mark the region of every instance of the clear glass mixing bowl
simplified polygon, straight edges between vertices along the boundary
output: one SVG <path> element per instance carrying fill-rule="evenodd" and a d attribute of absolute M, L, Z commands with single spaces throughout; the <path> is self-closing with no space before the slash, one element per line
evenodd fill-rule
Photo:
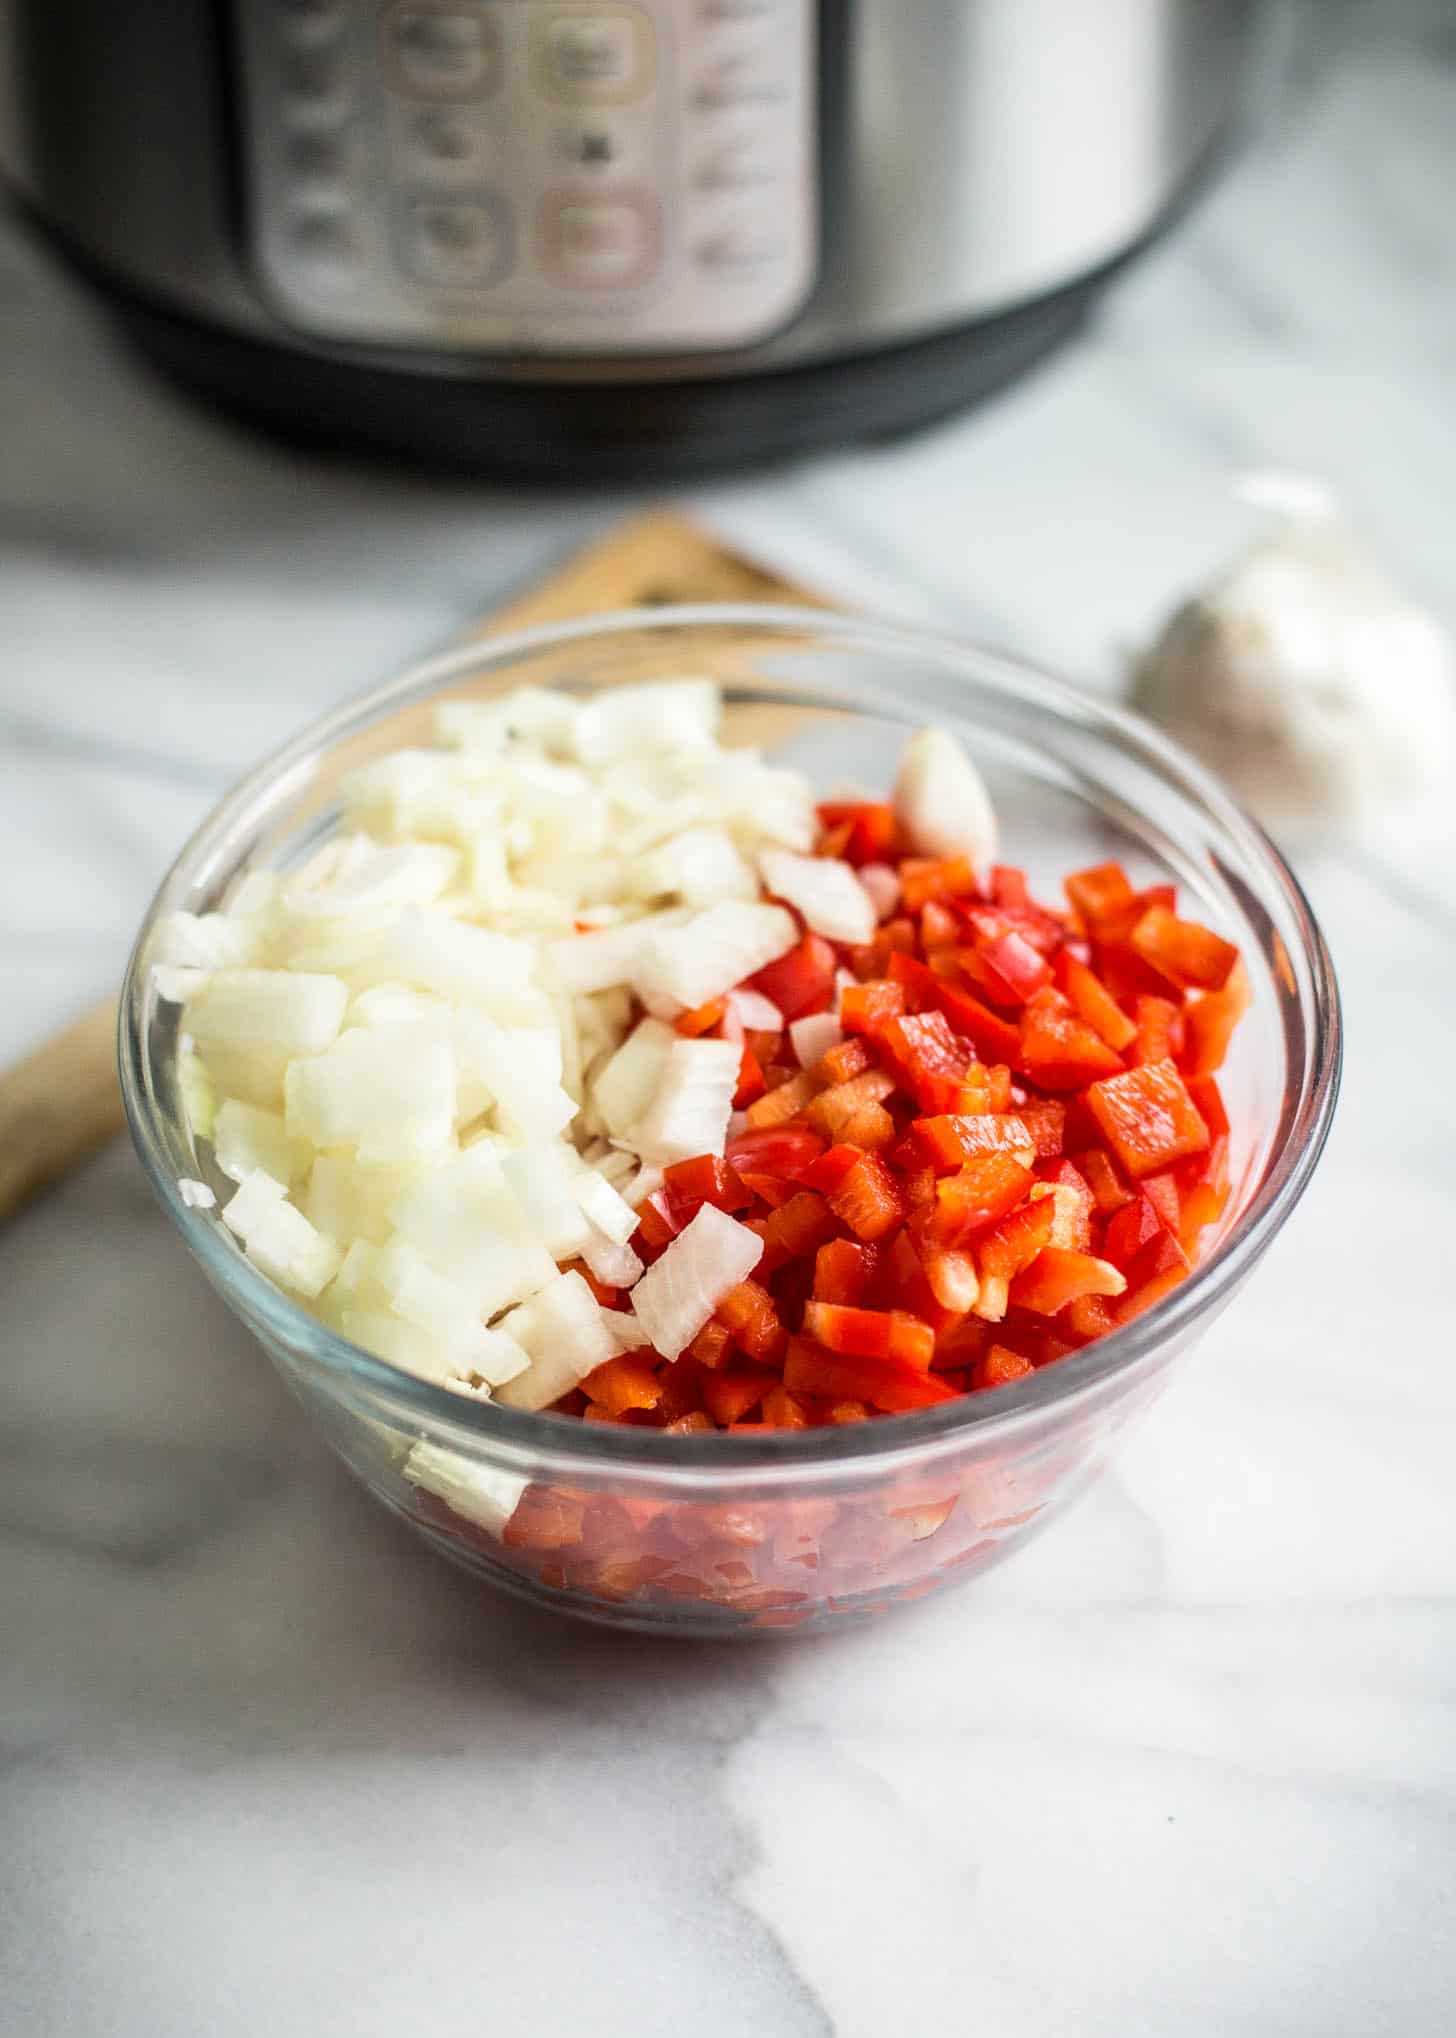
<path fill-rule="evenodd" d="M 1328 1131 L 1338 1084 L 1341 1027 L 1331 961 L 1297 882 L 1268 839 L 1199 765 L 1147 725 L 1034 669 L 962 643 L 823 613 L 758 607 L 647 610 L 519 633 L 436 659 L 317 724 L 247 777 L 199 829 L 162 885 L 140 933 L 122 994 L 120 1068 L 132 1135 L 163 1206 L 224 1301 L 248 1325 L 341 1455 L 375 1494 L 445 1555 L 531 1601 L 612 1625 L 683 1635 L 758 1634 L 863 1619 L 971 1576 L 1007 1555 L 1070 1501 L 1272 1241 L 1305 1187 Z M 539 683 L 587 691 L 631 680 L 708 673 L 724 685 L 728 741 L 757 744 L 827 790 L 847 781 L 883 790 L 907 729 L 932 721 L 958 730 L 984 771 L 1003 824 L 1003 860 L 1026 865 L 1036 886 L 1055 899 L 1063 873 L 1111 856 L 1124 859 L 1137 882 L 1176 881 L 1190 910 L 1240 943 L 1255 993 L 1225 1075 L 1233 1133 L 1233 1194 L 1194 1276 L 1127 1328 L 1022 1380 L 921 1413 L 764 1437 L 661 1434 L 470 1402 L 401 1372 L 328 1331 L 254 1269 L 212 1211 L 188 1207 L 178 1182 L 216 1177 L 208 1148 L 195 1144 L 178 1096 L 176 1008 L 157 1000 L 147 960 L 160 915 L 213 908 L 244 870 L 302 861 L 336 825 L 341 775 L 392 747 L 427 742 L 435 703 Z"/>

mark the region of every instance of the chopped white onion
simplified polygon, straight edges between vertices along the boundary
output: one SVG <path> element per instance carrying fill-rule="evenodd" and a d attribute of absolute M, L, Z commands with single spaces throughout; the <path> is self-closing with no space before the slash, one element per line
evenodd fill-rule
<path fill-rule="evenodd" d="M 290 1138 L 283 1116 L 230 1098 L 217 1111 L 212 1134 L 216 1161 L 220 1171 L 239 1184 L 259 1170 L 285 1183 L 301 1180 L 309 1171 L 313 1146 L 307 1141 Z"/>
<path fill-rule="evenodd" d="M 217 1199 L 213 1190 L 205 1183 L 195 1178 L 182 1177 L 178 1182 L 178 1189 L 183 1203 L 187 1208 L 206 1209 L 215 1207 Z"/>
<path fill-rule="evenodd" d="M 752 1272 L 763 1252 L 764 1240 L 713 1205 L 705 1203 L 689 1225 L 677 1236 L 637 1283 L 630 1298 L 645 1340 L 667 1359 L 676 1359 L 708 1321 L 722 1297 Z"/>
<path fill-rule="evenodd" d="M 592 1101 L 610 1135 L 623 1139 L 644 1116 L 656 1094 L 677 1037 L 672 1028 L 656 1018 L 643 1019 L 596 1076 L 591 1086 Z"/>
<path fill-rule="evenodd" d="M 285 1083 L 285 1117 L 288 1135 L 324 1148 L 353 1147 L 366 1157 L 387 1158 L 429 1154 L 447 1148 L 452 1138 L 456 1099 L 455 1059 L 450 1044 L 430 1025 L 350 1029 L 322 1054 L 289 1062 Z"/>
<path fill-rule="evenodd" d="M 634 862 L 631 871 L 632 889 L 641 898 L 677 897 L 686 906 L 698 908 L 725 900 L 754 900 L 760 891 L 753 871 L 723 828 L 693 828 L 677 834 L 649 849 Z"/>
<path fill-rule="evenodd" d="M 636 977 L 637 990 L 649 1006 L 661 1003 L 670 1010 L 694 1008 L 723 994 L 792 948 L 799 936 L 792 914 L 773 905 L 728 901 L 709 908 L 680 926 L 656 933 L 648 945 Z"/>
<path fill-rule="evenodd" d="M 791 1044 L 801 1067 L 810 1068 L 826 1053 L 841 1043 L 844 1037 L 840 1023 L 832 1012 L 807 1015 L 793 1021 L 788 1028 Z"/>
<path fill-rule="evenodd" d="M 602 1312 L 583 1276 L 574 1272 L 558 1275 L 529 1300 L 506 1316 L 498 1328 L 520 1345 L 530 1360 L 529 1369 L 502 1387 L 496 1399 L 518 1408 L 537 1410 L 548 1406 L 576 1386 L 584 1376 L 618 1352 L 617 1342 L 602 1320 Z"/>
<path fill-rule="evenodd" d="M 772 848 L 761 853 L 758 864 L 768 890 L 796 909 L 811 930 L 841 943 L 864 944 L 872 940 L 877 922 L 875 906 L 850 865 L 836 859 L 804 856 Z"/>
<path fill-rule="evenodd" d="M 659 1167 L 704 1154 L 720 1155 L 723 1149 L 733 1096 L 738 1085 L 742 1054 L 735 1042 L 713 1039 L 679 1039 L 674 1041 L 652 1105 L 631 1139 L 644 1160 Z"/>
<path fill-rule="evenodd" d="M 466 1457 L 422 1440 L 414 1445 L 403 1465 L 403 1477 L 443 1502 L 455 1514 L 497 1535 L 509 1522 L 530 1482 L 529 1476 Z"/>
<path fill-rule="evenodd" d="M 583 762 L 597 767 L 622 757 L 712 745 L 722 709 L 718 686 L 708 679 L 678 679 L 609 688 L 597 694 L 578 711 L 573 734 L 574 753 Z"/>

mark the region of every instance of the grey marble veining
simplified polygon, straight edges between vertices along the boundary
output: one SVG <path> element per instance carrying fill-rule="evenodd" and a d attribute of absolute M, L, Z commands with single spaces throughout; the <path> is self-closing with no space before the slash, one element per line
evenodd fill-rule
<path fill-rule="evenodd" d="M 1456 2025 L 1456 1497 L 1448 1247 L 1456 1217 L 1448 1037 L 1456 984 L 1453 869 L 1393 818 L 1387 831 L 1301 865 L 1344 981 L 1349 1041 L 1347 1091 L 1325 1164 L 1296 1219 L 1097 1490 L 1051 1534 L 968 1592 L 838 1640 L 749 1650 L 613 1640 L 486 1597 L 415 1546 L 349 1483 L 174 1244 L 120 1146 L 0 1238 L 0 2028 L 21 2038 L 374 2038 L 403 2030 L 786 2037 L 979 2030 L 1001 2038 L 1326 2038 L 1342 2033 L 1434 2038 Z M 1233 483 L 1249 467 L 1295 466 L 1330 481 L 1400 572 L 1455 624 L 1456 32 L 1441 0 L 1309 0 L 1281 92 L 1235 174 L 1112 294 L 1083 341 L 984 410 L 925 437 L 699 491 L 690 505 L 743 545 L 862 605 L 978 634 L 1108 687 L 1171 602 L 1256 528 Z M 0 1057 L 17 1054 L 113 979 L 144 901 L 178 843 L 231 775 L 315 711 L 384 676 L 609 520 L 623 498 L 537 497 L 312 463 L 249 438 L 160 388 L 34 249 L 0 235 Z"/>

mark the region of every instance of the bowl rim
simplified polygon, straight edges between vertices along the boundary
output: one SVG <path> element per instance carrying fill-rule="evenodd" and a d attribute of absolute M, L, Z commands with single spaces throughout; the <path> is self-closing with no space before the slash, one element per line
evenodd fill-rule
<path fill-rule="evenodd" d="M 836 1469 L 1007 1426 L 1085 1398 L 1173 1343 L 1245 1277 L 1287 1219 L 1311 1178 L 1329 1132 L 1339 1088 L 1343 1049 L 1340 1001 L 1332 960 L 1303 888 L 1271 838 L 1203 764 L 1144 718 L 1024 659 L 956 635 L 834 609 L 751 603 L 708 603 L 619 610 L 490 635 L 427 658 L 311 722 L 249 770 L 209 812 L 173 860 L 143 918 L 126 967 L 118 1014 L 118 1063 L 128 1127 L 154 1192 L 203 1272 L 256 1335 L 258 1324 L 348 1386 L 363 1387 L 434 1430 L 467 1432 L 516 1456 L 628 1469 L 657 1479 L 681 1470 L 767 1471 L 809 1464 Z M 148 989 L 146 955 L 156 924 L 203 876 L 208 862 L 257 805 L 274 805 L 282 787 L 332 745 L 482 667 L 503 666 L 533 652 L 622 635 L 707 629 L 852 637 L 858 648 L 976 666 L 978 676 L 1025 703 L 1038 702 L 1130 747 L 1163 772 L 1250 861 L 1293 919 L 1311 996 L 1300 1102 L 1242 1212 L 1212 1252 L 1177 1288 L 1127 1325 L 1022 1379 L 924 1410 L 847 1425 L 749 1435 L 677 1435 L 521 1410 L 451 1392 L 358 1348 L 291 1299 L 246 1258 L 214 1212 L 184 1202 L 179 1184 L 187 1177 L 154 1096 L 144 1017 Z"/>

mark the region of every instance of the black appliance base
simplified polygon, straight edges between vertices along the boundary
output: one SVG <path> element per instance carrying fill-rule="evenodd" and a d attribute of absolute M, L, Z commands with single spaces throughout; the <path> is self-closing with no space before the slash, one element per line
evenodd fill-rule
<path fill-rule="evenodd" d="M 657 383 L 527 383 L 408 372 L 342 355 L 327 357 L 234 334 L 104 288 L 108 308 L 132 342 L 177 384 L 295 444 L 349 453 L 370 452 L 485 474 L 549 484 L 678 480 L 780 460 L 827 447 L 910 432 L 993 394 L 1076 332 L 1106 272 L 1014 310 L 950 332 L 833 362 L 725 378 Z"/>

